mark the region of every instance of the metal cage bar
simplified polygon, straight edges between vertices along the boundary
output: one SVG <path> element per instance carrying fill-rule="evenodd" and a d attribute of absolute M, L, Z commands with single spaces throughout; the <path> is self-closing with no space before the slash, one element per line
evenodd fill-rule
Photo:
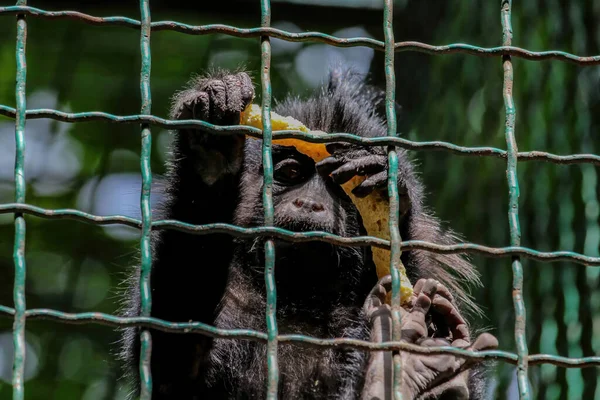
<path fill-rule="evenodd" d="M 13 330 L 13 343 L 14 347 L 12 384 L 13 388 L 13 399 L 20 400 L 24 399 L 24 378 L 26 351 L 25 333 L 26 313 L 25 283 L 26 279 L 25 245 L 26 233 L 26 223 L 22 213 L 15 213 L 15 234 L 13 256 L 15 268 L 13 295 L 15 307 Z M 17 72 L 15 94 L 16 98 L 15 139 L 16 150 L 14 171 L 15 185 L 15 201 L 19 203 L 25 203 L 26 183 L 24 174 L 25 158 L 26 91 L 26 79 L 27 73 L 26 54 L 27 24 L 25 14 L 17 14 L 16 63 Z M 17 5 L 22 6 L 26 5 L 26 0 L 18 0 Z"/>
<path fill-rule="evenodd" d="M 241 133 L 258 138 L 263 137 L 260 129 L 248 126 L 220 126 L 197 120 L 169 120 L 152 115 L 129 115 L 121 116 L 98 111 L 71 113 L 49 109 L 31 109 L 26 111 L 26 119 L 39 119 L 46 118 L 69 123 L 80 123 L 96 121 L 124 124 L 146 123 L 167 129 L 200 128 L 215 134 L 224 134 Z M 507 150 L 491 147 L 466 147 L 442 141 L 413 141 L 398 137 L 380 137 L 372 138 L 360 137 L 350 133 L 332 133 L 325 136 L 289 130 L 280 130 L 272 133 L 272 139 L 298 138 L 313 143 L 327 143 L 341 141 L 368 146 L 395 146 L 409 150 L 436 151 L 446 151 L 455 155 L 480 157 L 484 156 L 507 159 Z M 592 164 L 600 167 L 600 155 L 590 154 L 583 154 L 559 155 L 536 150 L 527 152 L 517 152 L 517 158 L 518 162 L 539 161 L 566 165 L 573 164 Z M 15 119 L 16 112 L 15 108 L 0 104 L 0 114 Z"/>
<path fill-rule="evenodd" d="M 509 205 L 508 216 L 510 232 L 510 242 L 512 246 L 520 246 L 521 234 L 519 220 L 519 186 L 517 172 L 517 145 L 515 137 L 515 131 L 516 109 L 513 98 L 513 67 L 510 55 L 503 55 L 502 62 L 504 74 L 503 89 L 503 94 L 505 109 L 505 134 L 507 145 L 507 180 L 509 191 Z M 531 396 L 527 375 L 528 367 L 528 352 L 525 332 L 526 326 L 526 310 L 523 298 L 523 269 L 520 259 L 517 255 L 512 257 L 512 265 L 513 277 L 512 292 L 515 314 L 515 322 L 514 331 L 517 348 L 518 361 L 517 366 L 517 376 L 520 399 L 529 400 Z M 503 34 L 503 46 L 511 46 L 513 36 L 511 18 L 512 0 L 501 0 L 501 19 Z"/>
<path fill-rule="evenodd" d="M 277 345 L 295 345 L 393 351 L 396 377 L 400 377 L 399 350 L 423 354 L 451 354 L 464 358 L 501 360 L 517 366 L 520 397 L 527 400 L 531 396 L 527 376 L 528 365 L 550 364 L 567 368 L 600 367 L 600 357 L 571 358 L 542 354 L 528 354 L 525 332 L 526 312 L 522 297 L 523 270 L 520 257 L 546 262 L 568 261 L 590 266 L 600 266 L 600 258 L 566 251 L 542 252 L 520 246 L 518 207 L 519 190 L 516 170 L 518 161 L 540 160 L 557 164 L 589 163 L 600 166 L 600 155 L 590 154 L 557 155 L 540 151 L 518 152 L 514 132 L 516 112 L 512 95 L 513 85 L 512 56 L 535 61 L 552 59 L 584 66 L 600 65 L 600 55 L 585 57 L 559 51 L 535 52 L 512 46 L 511 0 L 501 0 L 501 15 L 503 42 L 501 47 L 486 48 L 460 43 L 438 46 L 417 42 L 395 42 L 393 34 L 393 0 L 384 0 L 384 42 L 363 38 L 339 38 L 317 32 L 291 33 L 270 27 L 271 9 L 270 0 L 261 0 L 261 27 L 245 29 L 219 24 L 195 26 L 172 21 L 151 22 L 149 0 L 140 0 L 140 20 L 117 16 L 101 18 L 73 11 L 49 11 L 27 6 L 26 0 L 18 0 L 16 6 L 0 7 L 0 15 L 17 15 L 16 66 L 16 109 L 0 104 L 0 114 L 15 118 L 16 155 L 15 160 L 15 204 L 0 204 L 0 214 L 11 213 L 15 214 L 15 240 L 13 256 L 15 265 L 14 308 L 0 305 L 0 313 L 13 317 L 14 362 L 13 371 L 13 399 L 24 399 L 23 379 L 25 356 L 25 319 L 47 319 L 71 324 L 91 323 L 118 327 L 137 326 L 142 327 L 139 371 L 142 385 L 141 398 L 151 398 L 152 382 L 150 371 L 151 343 L 150 328 L 169 332 L 199 334 L 225 338 L 241 338 L 263 342 L 267 345 L 267 399 L 276 400 L 279 376 Z M 274 276 L 274 237 L 295 242 L 319 240 L 342 246 L 375 246 L 391 250 L 390 265 L 393 281 L 393 342 L 373 343 L 350 339 L 320 339 L 302 335 L 278 335 L 276 316 L 276 290 Z M 398 267 L 401 251 L 419 249 L 446 254 L 470 252 L 492 257 L 512 257 L 513 299 L 516 316 L 515 327 L 517 354 L 501 351 L 471 351 L 450 347 L 425 348 L 400 342 L 399 288 Z M 273 138 L 295 138 L 317 143 L 344 141 L 371 146 L 388 146 L 390 213 L 390 241 L 370 237 L 344 238 L 322 232 L 293 233 L 273 226 L 272 180 L 273 171 L 271 147 Z M 119 216 L 97 216 L 76 210 L 62 209 L 50 210 L 25 204 L 24 154 L 25 148 L 24 131 L 27 118 L 46 118 L 73 123 L 96 120 L 118 123 L 141 123 L 141 155 L 142 189 L 140 201 L 142 220 Z M 226 330 L 195 322 L 172 323 L 151 317 L 150 272 L 152 257 L 150 243 L 151 229 L 174 229 L 193 234 L 225 233 L 240 237 L 265 236 L 265 268 L 267 333 L 248 330 Z M 140 290 L 142 315 L 132 319 L 94 312 L 68 313 L 45 309 L 25 309 L 25 214 L 54 219 L 67 218 L 100 225 L 123 224 L 141 229 L 141 269 Z M 150 194 L 152 178 L 150 166 L 151 144 L 151 125 L 171 128 L 200 127 L 216 134 L 240 132 L 263 139 L 262 151 L 264 172 L 263 200 L 265 227 L 244 228 L 228 224 L 194 225 L 172 220 L 151 221 Z M 349 133 L 333 133 L 325 137 L 294 131 L 272 132 L 270 116 L 271 104 L 270 64 L 271 58 L 270 37 L 296 42 L 315 41 L 341 47 L 365 46 L 385 52 L 387 138 L 361 138 Z M 96 25 L 117 25 L 140 29 L 141 70 L 140 85 L 142 105 L 140 115 L 118 116 L 101 112 L 66 113 L 56 110 L 26 110 L 26 66 L 25 49 L 27 32 L 26 15 L 52 19 L 74 19 Z M 441 150 L 460 155 L 506 158 L 509 193 L 509 220 L 511 247 L 495 248 L 469 243 L 446 246 L 420 241 L 402 242 L 398 230 L 397 147 L 415 150 Z M 220 33 L 240 37 L 259 37 L 261 45 L 261 70 L 263 130 L 245 127 L 221 127 L 198 121 L 170 121 L 151 115 L 150 69 L 150 32 L 171 30 L 193 35 Z M 458 53 L 480 56 L 502 56 L 504 75 L 503 91 L 506 117 L 505 134 L 508 150 L 487 147 L 465 147 L 441 141 L 417 142 L 399 138 L 396 131 L 394 53 L 409 50 L 434 55 Z M 401 398 L 400 380 L 394 379 L 394 398 Z"/>
<path fill-rule="evenodd" d="M 272 155 L 271 97 L 272 93 L 270 77 L 271 47 L 269 36 L 261 36 L 261 83 L 262 89 L 261 108 L 263 125 L 262 138 L 263 187 L 264 227 L 273 227 L 274 217 L 274 208 L 272 198 L 273 168 Z M 267 345 L 267 400 L 276 400 L 278 396 L 279 373 L 278 358 L 278 331 L 276 315 L 275 255 L 274 239 L 268 238 L 265 243 L 265 273 L 266 305 Z M 261 27 L 269 27 L 271 20 L 271 9 L 270 0 L 261 0 Z"/>
<path fill-rule="evenodd" d="M 151 24 L 151 30 L 156 31 L 175 31 L 186 34 L 195 35 L 203 35 L 219 33 L 239 37 L 258 37 L 266 35 L 272 37 L 294 42 L 320 42 L 341 47 L 366 46 L 380 51 L 384 51 L 384 43 L 375 39 L 359 37 L 355 38 L 341 38 L 317 32 L 310 32 L 294 33 L 270 27 L 244 28 L 221 24 L 191 25 L 174 21 L 158 21 Z M 549 60 L 553 59 L 580 65 L 600 65 L 600 55 L 590 56 L 579 56 L 566 52 L 553 50 L 537 52 L 512 46 L 506 46 L 487 48 L 461 43 L 456 43 L 436 46 L 415 41 L 395 42 L 395 51 L 411 51 L 429 54 L 467 54 L 482 57 L 495 57 L 505 55 L 509 55 L 535 61 Z M 139 29 L 141 24 L 139 20 L 120 16 L 98 17 L 75 11 L 49 11 L 27 6 L 7 6 L 0 8 L 0 15 L 25 14 L 48 19 L 64 19 L 77 20 L 94 25 L 117 26 Z"/>
<path fill-rule="evenodd" d="M 152 222 L 152 228 L 157 230 L 171 229 L 198 235 L 222 233 L 241 238 L 249 238 L 259 236 L 265 237 L 269 236 L 292 242 L 321 241 L 340 246 L 371 246 L 390 250 L 390 241 L 383 239 L 369 236 L 343 237 L 320 231 L 298 233 L 275 227 L 262 227 L 246 228 L 234 225 L 223 223 L 196 225 L 174 220 L 157 220 Z M 501 258 L 517 256 L 541 262 L 569 262 L 592 267 L 600 266 L 600 257 L 587 256 L 576 252 L 562 251 L 543 252 L 520 246 L 492 247 L 466 242 L 454 245 L 441 245 L 425 241 L 412 240 L 400 242 L 400 250 L 404 251 L 415 250 L 424 250 L 435 253 L 444 254 L 469 253 L 477 254 L 492 258 Z M 113 225 L 117 224 L 140 229 L 142 224 L 141 220 L 119 215 L 99 216 L 73 209 L 47 209 L 28 204 L 16 203 L 0 204 L 0 214 L 17 213 L 28 214 L 47 219 L 70 219 L 95 225 Z"/>
<path fill-rule="evenodd" d="M 401 341 L 401 280 L 399 271 L 401 252 L 400 246 L 401 240 L 399 229 L 398 169 L 398 158 L 395 146 L 388 146 L 388 185 L 389 207 L 390 253 L 390 272 L 392 280 L 392 296 L 391 301 L 392 323 L 392 340 L 397 342 Z M 397 136 L 397 124 L 395 104 L 395 93 L 396 85 L 394 69 L 394 56 L 393 9 L 393 0 L 384 0 L 383 28 L 385 43 L 385 72 L 386 86 L 385 107 L 387 123 L 387 136 L 392 137 Z M 393 393 L 394 399 L 399 400 L 403 399 L 401 383 L 402 371 L 402 361 L 400 352 L 396 350 L 393 354 Z"/>
<path fill-rule="evenodd" d="M 152 178 L 150 161 L 152 140 L 150 127 L 148 123 L 141 123 L 141 150 L 140 165 L 142 177 L 142 186 L 140 204 L 142 218 L 140 246 L 141 251 L 140 294 L 141 316 L 149 318 L 151 311 L 151 290 L 150 281 L 152 261 L 151 236 L 152 214 L 150 201 Z M 151 72 L 150 25 L 151 21 L 149 0 L 140 0 L 141 26 L 140 44 L 141 58 L 140 88 L 141 96 L 141 115 L 151 115 L 151 99 L 150 76 Z M 141 388 L 140 400 L 149 400 L 152 396 L 152 381 L 150 364 L 152 347 L 151 332 L 147 329 L 143 329 L 140 334 L 140 354 L 139 369 Z"/>

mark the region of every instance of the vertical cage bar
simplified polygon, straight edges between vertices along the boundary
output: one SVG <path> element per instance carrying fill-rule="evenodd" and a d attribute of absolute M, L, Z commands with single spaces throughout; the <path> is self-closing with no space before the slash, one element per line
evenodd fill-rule
<path fill-rule="evenodd" d="M 152 140 L 149 124 L 141 124 L 141 160 L 142 186 L 140 204 L 142 217 L 141 252 L 141 271 L 140 282 L 141 316 L 150 316 L 152 302 L 151 296 L 150 277 L 152 260 L 151 245 L 151 223 L 152 215 L 150 202 L 152 175 L 150 163 Z M 151 92 L 150 85 L 151 63 L 150 35 L 151 31 L 151 21 L 149 0 L 140 0 L 141 26 L 140 46 L 141 50 L 141 73 L 140 78 L 141 100 L 141 115 L 151 115 Z M 149 329 L 143 329 L 140 335 L 141 344 L 139 369 L 141 386 L 141 399 L 150 399 L 152 394 L 152 381 L 150 364 L 152 345 L 151 335 Z"/>
<path fill-rule="evenodd" d="M 25 286 L 26 273 L 25 248 L 26 222 L 22 213 L 15 213 L 15 234 L 13 256 L 15 271 L 13 294 L 15 313 L 13 327 L 13 343 L 14 347 L 12 383 L 13 387 L 13 399 L 20 400 L 24 399 L 24 375 L 26 354 L 25 331 L 25 313 L 26 309 Z M 24 14 L 17 14 L 16 63 L 17 70 L 15 95 L 16 99 L 15 137 L 16 152 L 14 172 L 15 184 L 15 203 L 25 203 L 26 185 L 24 171 L 26 107 L 26 77 L 27 73 L 26 56 L 27 22 Z M 26 0 L 18 0 L 16 6 L 27 6 Z"/>
<path fill-rule="evenodd" d="M 399 217 L 398 180 L 398 158 L 395 146 L 388 146 L 388 187 L 390 215 L 389 224 L 391 249 L 390 254 L 390 271 L 392 279 L 392 341 L 401 341 L 401 282 L 399 269 L 401 252 L 400 247 L 401 239 L 398 224 Z M 384 17 L 385 59 L 386 97 L 385 101 L 387 122 L 387 133 L 389 137 L 397 137 L 397 125 L 395 105 L 395 83 L 394 60 L 395 55 L 394 48 L 393 17 L 393 0 L 385 0 L 384 7 Z M 401 354 L 398 350 L 393 353 L 393 395 L 396 400 L 402 399 L 402 369 Z"/>
<path fill-rule="evenodd" d="M 273 166 L 272 159 L 271 97 L 272 93 L 270 78 L 271 50 L 270 38 L 266 36 L 261 36 L 261 72 L 263 137 L 262 158 L 264 173 L 263 194 L 264 222 L 265 226 L 273 226 L 274 213 L 272 197 Z M 275 400 L 278 396 L 279 372 L 277 354 L 277 339 L 278 331 L 276 313 L 275 256 L 274 243 L 272 239 L 268 239 L 265 244 L 265 281 L 267 305 L 266 310 L 266 316 L 268 340 L 267 349 L 267 400 Z M 269 0 L 261 0 L 261 27 L 269 27 L 271 22 L 271 9 Z"/>
<path fill-rule="evenodd" d="M 520 240 L 521 236 L 519 218 L 519 188 L 517 172 L 517 146 L 515 138 L 515 131 L 516 109 L 513 98 L 513 68 L 510 56 L 505 55 L 502 59 L 504 73 L 503 94 L 506 113 L 505 126 L 505 134 L 507 145 L 507 179 L 509 190 L 509 210 L 508 214 L 509 220 L 511 246 L 520 246 Z M 523 288 L 523 270 L 519 256 L 512 257 L 513 283 L 512 292 L 515 314 L 515 336 L 518 357 L 517 374 L 520 399 L 530 399 L 530 392 L 527 375 L 528 363 L 528 351 L 525 332 L 526 326 L 526 311 L 522 294 Z M 503 46 L 512 46 L 512 33 L 511 14 L 512 0 L 502 0 L 501 7 L 501 20 L 503 32 Z"/>

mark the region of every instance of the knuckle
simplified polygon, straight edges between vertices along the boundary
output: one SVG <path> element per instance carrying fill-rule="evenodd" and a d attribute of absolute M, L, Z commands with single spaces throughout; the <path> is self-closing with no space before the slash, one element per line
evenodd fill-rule
<path fill-rule="evenodd" d="M 430 278 L 428 278 L 427 281 L 427 283 L 433 286 L 436 286 L 437 287 L 439 283 L 436 279 Z"/>
<path fill-rule="evenodd" d="M 216 79 L 212 79 L 207 82 L 203 88 L 203 92 L 206 92 L 208 96 L 212 96 L 213 97 L 225 92 L 226 87 L 225 83 L 221 80 Z"/>
<path fill-rule="evenodd" d="M 250 82 L 251 80 L 250 76 L 245 72 L 240 72 L 235 75 L 235 76 L 239 81 L 246 82 Z"/>

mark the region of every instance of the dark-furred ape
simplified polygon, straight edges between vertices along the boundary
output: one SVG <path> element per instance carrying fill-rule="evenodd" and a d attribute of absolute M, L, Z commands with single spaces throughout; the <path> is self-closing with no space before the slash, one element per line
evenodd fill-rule
<path fill-rule="evenodd" d="M 195 235 L 169 230 L 153 232 L 152 297 L 152 316 L 172 322 L 200 321 L 225 329 L 249 329 L 265 331 L 264 239 L 238 239 L 225 234 Z M 343 247 L 317 241 L 294 243 L 276 240 L 275 278 L 277 287 L 277 321 L 280 334 L 296 333 L 325 338 L 350 338 L 379 341 L 389 338 L 389 308 L 381 303 L 389 286 L 389 277 L 378 282 L 369 247 Z M 247 139 L 243 134 L 215 135 L 199 130 L 183 129 L 175 133 L 166 184 L 167 199 L 158 216 L 194 224 L 227 223 L 250 227 L 263 225 L 261 140 Z M 363 197 L 375 191 L 387 192 L 387 159 L 384 148 L 333 144 L 327 146 L 332 156 L 317 163 L 294 148 L 272 145 L 274 225 L 295 232 L 321 230 L 345 237 L 366 235 L 361 216 L 339 185 L 359 174 L 369 177 L 354 192 Z M 266 345 L 255 341 L 214 339 L 198 334 L 181 334 L 153 331 L 151 366 L 154 399 L 264 399 L 266 391 Z M 459 308 L 475 308 L 462 284 L 479 282 L 475 269 L 464 257 L 412 250 L 401 255 L 416 292 L 402 320 L 404 341 L 426 345 L 448 344 L 478 350 L 496 347 L 494 336 L 482 334 L 473 342 Z M 279 396 L 283 399 L 330 399 L 387 398 L 389 394 L 389 354 L 348 349 L 323 349 L 282 343 L 278 351 L 280 375 Z M 328 83 L 309 99 L 288 98 L 274 109 L 278 114 L 294 117 L 313 130 L 328 132 L 347 132 L 366 137 L 386 136 L 386 120 L 375 111 L 383 99 L 382 92 L 364 83 L 361 77 L 351 72 L 335 70 Z M 173 119 L 198 119 L 218 125 L 239 125 L 240 112 L 254 99 L 254 87 L 247 73 L 218 71 L 192 80 L 186 88 L 175 95 L 171 115 Z M 485 384 L 481 368 L 449 356 L 428 357 L 404 354 L 403 387 L 407 398 L 482 398 Z M 441 228 L 439 222 L 425 209 L 423 188 L 405 151 L 399 150 L 400 230 L 403 240 L 420 240 L 442 244 L 455 243 L 455 235 Z M 139 329 L 126 329 L 123 339 L 123 356 L 135 378 L 139 356 Z M 139 268 L 129 282 L 125 316 L 139 316 Z"/>

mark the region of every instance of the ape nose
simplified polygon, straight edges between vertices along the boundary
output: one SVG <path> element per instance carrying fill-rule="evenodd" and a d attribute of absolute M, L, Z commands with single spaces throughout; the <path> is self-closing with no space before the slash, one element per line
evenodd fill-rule
<path fill-rule="evenodd" d="M 320 212 L 324 211 L 324 207 L 321 203 L 314 201 L 310 199 L 303 199 L 297 198 L 292 202 L 295 207 L 299 209 L 303 209 L 307 211 L 316 212 Z"/>

